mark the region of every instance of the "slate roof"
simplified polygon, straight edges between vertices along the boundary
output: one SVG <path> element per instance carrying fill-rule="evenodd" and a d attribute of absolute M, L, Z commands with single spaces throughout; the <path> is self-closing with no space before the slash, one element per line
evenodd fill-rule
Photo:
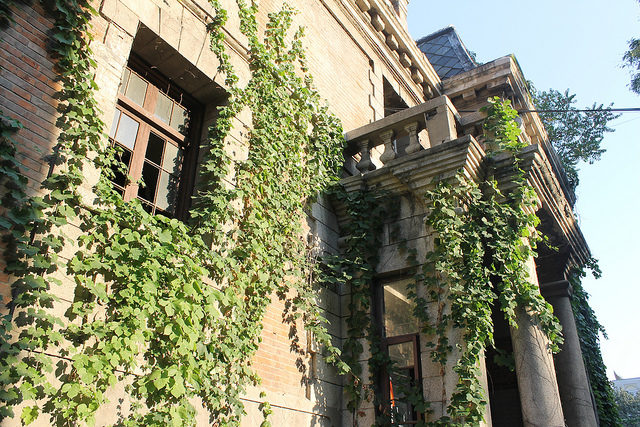
<path fill-rule="evenodd" d="M 462 72 L 470 70 L 478 65 L 464 45 L 453 26 L 449 26 L 417 40 L 417 45 L 421 51 L 425 54 L 439 76 L 443 80 L 454 76 Z"/>

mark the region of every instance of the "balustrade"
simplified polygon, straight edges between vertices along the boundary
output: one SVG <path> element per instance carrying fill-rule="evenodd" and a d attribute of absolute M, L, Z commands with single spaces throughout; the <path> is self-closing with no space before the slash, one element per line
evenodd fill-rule
<path fill-rule="evenodd" d="M 461 118 L 447 96 L 440 96 L 417 106 L 403 110 L 372 123 L 348 132 L 346 136 L 348 145 L 345 153 L 346 159 L 355 162 L 355 168 L 362 174 L 382 167 L 395 159 L 403 157 L 457 138 L 458 134 L 457 128 Z"/>

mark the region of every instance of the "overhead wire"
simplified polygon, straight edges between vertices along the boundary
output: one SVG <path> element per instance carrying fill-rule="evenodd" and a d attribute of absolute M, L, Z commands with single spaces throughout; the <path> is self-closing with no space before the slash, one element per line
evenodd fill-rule
<path fill-rule="evenodd" d="M 527 109 L 515 110 L 519 113 L 550 113 L 573 112 L 619 112 L 623 113 L 628 112 L 640 112 L 640 107 L 630 107 L 628 108 L 607 108 L 585 109 Z M 392 107 L 385 107 L 385 110 L 398 112 L 406 110 L 411 107 L 396 108 Z M 462 113 L 471 113 L 480 112 L 479 108 L 474 110 L 457 110 L 457 112 Z"/>

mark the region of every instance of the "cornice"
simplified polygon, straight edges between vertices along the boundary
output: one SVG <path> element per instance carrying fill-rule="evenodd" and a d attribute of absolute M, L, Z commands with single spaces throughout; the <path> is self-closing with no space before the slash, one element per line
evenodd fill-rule
<path fill-rule="evenodd" d="M 388 67 L 402 85 L 407 89 L 413 86 L 421 89 L 421 96 L 413 102 L 420 103 L 423 99 L 429 99 L 440 95 L 440 79 L 426 57 L 419 49 L 409 34 L 405 25 L 401 23 L 397 15 L 386 2 L 386 0 L 335 0 L 340 2 L 352 15 L 358 24 L 357 26 L 373 48 L 379 51 Z M 416 89 L 411 89 L 412 93 Z"/>
<path fill-rule="evenodd" d="M 506 96 L 511 97 L 516 109 L 530 111 L 535 109 L 526 80 L 517 61 L 513 55 L 508 55 L 459 74 L 443 81 L 443 92 L 453 100 L 459 97 L 466 99 L 474 97 L 484 89 L 488 95 Z M 556 173 L 564 195 L 571 206 L 575 205 L 576 197 L 569 184 L 559 158 L 551 145 L 546 131 L 539 116 L 536 112 L 527 112 L 520 115 L 523 122 L 523 136 L 528 144 L 538 144 L 543 148 L 553 169 Z M 481 122 L 486 116 L 480 112 L 462 114 L 461 122 L 462 128 L 469 129 Z"/>
<path fill-rule="evenodd" d="M 484 168 L 483 159 L 486 155 L 480 144 L 469 134 L 454 140 L 392 160 L 379 169 L 362 174 L 344 178 L 340 182 L 347 192 L 351 192 L 366 188 L 373 189 L 385 196 L 412 193 L 419 201 L 429 189 L 433 189 L 437 181 L 452 179 L 460 171 L 468 178 L 477 182 L 482 178 Z M 334 202 L 339 223 L 347 222 L 346 209 L 341 203 Z"/>
<path fill-rule="evenodd" d="M 540 208 L 544 210 L 547 216 L 552 222 L 554 233 L 559 235 L 552 236 L 569 248 L 572 263 L 577 266 L 584 265 L 591 257 L 588 245 L 580 229 L 569 202 L 566 198 L 556 175 L 543 147 L 537 143 L 525 147 L 518 157 L 520 160 L 519 167 L 526 173 L 527 181 L 534 189 L 540 204 Z M 502 191 L 507 192 L 514 186 L 513 181 L 514 173 L 512 157 L 504 154 L 493 158 L 494 174 Z"/>

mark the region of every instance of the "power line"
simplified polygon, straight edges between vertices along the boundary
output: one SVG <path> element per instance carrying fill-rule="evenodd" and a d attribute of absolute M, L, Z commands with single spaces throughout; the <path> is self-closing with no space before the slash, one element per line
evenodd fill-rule
<path fill-rule="evenodd" d="M 585 109 L 529 109 L 515 110 L 519 113 L 551 113 L 574 112 L 640 112 L 640 107 L 632 107 L 630 108 L 607 108 Z M 397 108 L 389 107 L 385 107 L 385 110 L 398 112 L 403 111 L 410 107 Z M 481 111 L 476 109 L 477 110 L 457 110 L 457 112 L 462 113 L 473 113 Z"/>
<path fill-rule="evenodd" d="M 531 113 L 535 112 L 542 113 L 565 112 L 640 112 L 640 107 L 635 107 L 631 108 L 607 108 L 585 109 L 545 109 L 517 110 L 518 113 Z M 474 111 L 469 111 L 459 110 L 459 112 L 476 112 Z"/>

